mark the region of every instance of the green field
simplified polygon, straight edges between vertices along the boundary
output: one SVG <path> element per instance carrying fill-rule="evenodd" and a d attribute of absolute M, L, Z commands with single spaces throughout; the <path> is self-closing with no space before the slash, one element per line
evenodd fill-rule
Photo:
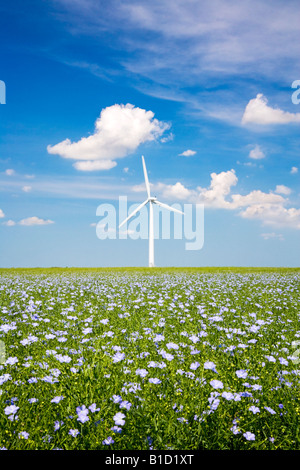
<path fill-rule="evenodd" d="M 74 268 L 0 269 L 0 449 L 107 449 L 208 450 L 271 449 L 300 450 L 300 324 L 299 293 L 300 269 L 282 268 L 132 268 L 96 269 Z"/>

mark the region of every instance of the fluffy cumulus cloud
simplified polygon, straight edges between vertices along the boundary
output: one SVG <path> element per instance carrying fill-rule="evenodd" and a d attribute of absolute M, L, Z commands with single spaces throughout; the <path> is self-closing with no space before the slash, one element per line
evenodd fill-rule
<path fill-rule="evenodd" d="M 190 200 L 196 194 L 194 190 L 190 190 L 183 185 L 182 183 L 178 182 L 174 184 L 167 184 L 159 182 L 154 184 L 149 182 L 150 186 L 151 194 L 160 194 L 164 198 L 171 200 L 173 199 L 178 200 Z M 132 191 L 137 193 L 141 192 L 146 192 L 146 188 L 144 183 L 142 183 L 132 187 Z"/>
<path fill-rule="evenodd" d="M 261 205 L 279 204 L 280 205 L 285 203 L 285 199 L 281 196 L 277 194 L 271 193 L 273 192 L 266 193 L 260 190 L 254 190 L 246 195 L 234 194 L 232 196 L 232 200 L 229 206 L 233 209 L 260 204 Z"/>
<path fill-rule="evenodd" d="M 257 94 L 256 98 L 250 100 L 245 109 L 242 119 L 242 124 L 259 124 L 263 125 L 276 124 L 286 124 L 296 122 L 300 122 L 300 113 L 292 113 L 284 111 L 278 108 L 269 107 L 267 98 L 262 94 Z"/>
<path fill-rule="evenodd" d="M 194 151 L 189 149 L 185 151 L 178 155 L 181 156 L 188 157 L 192 156 L 196 154 L 196 151 Z"/>
<path fill-rule="evenodd" d="M 0 209 L 0 218 L 4 218 L 5 216 L 5 215 L 2 209 Z"/>
<path fill-rule="evenodd" d="M 296 229 L 300 229 L 300 209 L 286 207 L 289 202 L 286 196 L 290 195 L 291 189 L 283 185 L 277 185 L 274 191 L 265 192 L 260 190 L 253 190 L 244 195 L 232 192 L 233 188 L 237 185 L 238 179 L 233 169 L 217 173 L 211 173 L 211 179 L 210 184 L 207 188 L 198 187 L 195 189 L 187 189 L 180 181 L 173 185 L 161 183 L 152 184 L 152 191 L 169 200 L 204 204 L 205 208 L 237 210 L 240 217 L 249 219 L 258 220 L 264 225 L 279 227 L 288 227 Z M 142 184 L 133 188 L 134 191 L 140 191 L 145 190 Z"/>
<path fill-rule="evenodd" d="M 195 203 L 204 203 L 207 207 L 218 208 L 232 208 L 232 203 L 225 198 L 229 195 L 232 186 L 236 185 L 238 180 L 234 170 L 218 173 L 212 173 L 210 186 L 206 188 L 197 187 L 196 189 L 188 189 L 181 182 L 177 182 L 174 184 L 167 184 L 159 182 L 157 183 L 150 183 L 151 191 L 152 194 L 158 194 L 167 199 L 172 200 L 180 200 Z M 135 192 L 145 192 L 145 187 L 144 182 L 138 185 L 136 185 L 131 189 Z"/>
<path fill-rule="evenodd" d="M 172 185 L 164 185 L 163 187 L 162 196 L 168 199 L 187 200 L 185 199 L 190 198 L 193 193 L 193 192 L 185 187 L 182 183 L 178 182 L 176 184 Z"/>
<path fill-rule="evenodd" d="M 218 208 L 230 208 L 231 203 L 224 198 L 231 192 L 231 187 L 236 185 L 238 180 L 234 170 L 233 169 L 229 171 L 224 171 L 218 174 L 213 172 L 211 175 L 211 182 L 209 188 L 205 188 L 197 187 L 199 203 L 201 202 L 208 206 Z"/>
<path fill-rule="evenodd" d="M 16 225 L 16 223 L 12 220 L 8 220 L 4 222 L 3 221 L 3 225 L 8 226 L 8 227 Z"/>
<path fill-rule="evenodd" d="M 69 159 L 76 160 L 74 166 L 77 170 L 84 171 L 107 170 L 113 168 L 116 164 L 115 159 L 122 158 L 134 152 L 141 144 L 158 139 L 165 131 L 170 128 L 169 124 L 159 121 L 154 117 L 154 113 L 134 106 L 130 104 L 122 105 L 116 104 L 102 110 L 100 115 L 95 124 L 94 133 L 87 137 L 82 137 L 78 142 L 71 142 L 69 138 L 53 146 L 48 145 L 47 149 L 50 154 L 57 154 L 64 158 Z"/>
<path fill-rule="evenodd" d="M 284 185 L 277 185 L 275 189 L 275 192 L 279 194 L 288 195 L 291 193 L 291 189 Z"/>
<path fill-rule="evenodd" d="M 294 166 L 291 168 L 291 169 L 290 173 L 293 174 L 297 174 L 298 172 L 298 168 Z"/>
<path fill-rule="evenodd" d="M 268 225 L 286 227 L 300 229 L 300 209 L 292 208 L 287 209 L 283 205 L 279 204 L 255 204 L 248 207 L 243 211 L 240 214 L 241 217 L 251 219 L 256 219 L 262 221 L 264 225 Z"/>
<path fill-rule="evenodd" d="M 55 222 L 53 221 L 48 219 L 48 220 L 43 219 L 36 216 L 31 216 L 33 217 L 25 218 L 23 219 L 18 222 L 14 222 L 16 221 L 9 219 L 1 224 L 10 227 L 17 225 L 28 226 L 47 225 L 52 224 Z"/>
<path fill-rule="evenodd" d="M 257 145 L 250 151 L 249 156 L 249 158 L 256 160 L 262 159 L 265 158 L 265 154 L 264 153 L 261 149 L 259 145 Z"/>
<path fill-rule="evenodd" d="M 28 218 L 22 219 L 19 223 L 19 225 L 27 226 L 42 225 L 47 225 L 55 223 L 53 221 L 48 219 L 49 220 L 42 219 L 36 216 L 33 216 Z"/>

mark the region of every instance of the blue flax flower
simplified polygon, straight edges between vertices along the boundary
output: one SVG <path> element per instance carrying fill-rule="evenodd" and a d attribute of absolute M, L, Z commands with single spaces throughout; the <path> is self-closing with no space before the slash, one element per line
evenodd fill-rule
<path fill-rule="evenodd" d="M 114 443 L 114 441 L 112 437 L 110 436 L 108 437 L 104 440 L 102 442 L 103 445 L 110 445 Z"/>
<path fill-rule="evenodd" d="M 267 406 L 263 407 L 272 414 L 276 414 L 276 412 L 271 408 Z"/>
<path fill-rule="evenodd" d="M 114 403 L 118 403 L 122 402 L 122 397 L 118 395 L 113 395 L 112 399 Z"/>
<path fill-rule="evenodd" d="M 260 412 L 260 409 L 259 408 L 255 406 L 251 406 L 249 409 L 249 411 L 250 411 L 254 414 L 256 414 Z"/>
<path fill-rule="evenodd" d="M 214 362 L 210 361 L 206 361 L 204 364 L 204 369 L 213 370 L 215 373 L 216 371 L 216 364 L 215 366 Z"/>
<path fill-rule="evenodd" d="M 140 377 L 145 377 L 148 373 L 148 371 L 144 369 L 137 369 L 136 372 L 136 374 L 142 376 Z"/>
<path fill-rule="evenodd" d="M 116 363 L 121 361 L 125 358 L 125 354 L 123 353 L 117 352 L 113 357 L 113 362 Z"/>
<path fill-rule="evenodd" d="M 161 380 L 157 378 L 149 378 L 149 382 L 155 384 L 160 384 L 161 382 Z"/>
<path fill-rule="evenodd" d="M 80 406 L 82 407 L 77 407 L 76 410 L 78 416 L 77 420 L 81 422 L 82 423 L 84 423 L 89 420 L 88 416 L 89 411 L 86 407 L 85 405 Z"/>
<path fill-rule="evenodd" d="M 122 412 L 118 412 L 113 418 L 115 422 L 115 425 L 117 425 L 121 426 L 125 424 L 125 419 L 124 421 L 125 416 Z"/>
<path fill-rule="evenodd" d="M 97 408 L 95 403 L 93 403 L 93 404 L 89 406 L 89 409 L 92 413 L 100 411 L 100 408 Z"/>
<path fill-rule="evenodd" d="M 235 399 L 235 396 L 230 392 L 223 392 L 222 395 L 222 397 L 226 399 L 227 400 L 231 400 Z"/>
<path fill-rule="evenodd" d="M 33 403 L 38 402 L 38 399 L 34 398 L 30 398 L 29 400 L 28 398 L 29 403 Z"/>
<path fill-rule="evenodd" d="M 63 399 L 65 398 L 62 396 L 57 396 L 55 397 L 51 400 L 51 403 L 58 403 Z"/>
<path fill-rule="evenodd" d="M 210 384 L 213 388 L 218 389 L 222 389 L 223 387 L 223 383 L 221 381 L 217 380 L 214 380 L 210 381 Z"/>
<path fill-rule="evenodd" d="M 56 432 L 59 428 L 60 430 L 61 425 L 65 424 L 64 423 L 63 421 L 55 421 L 54 425 L 54 429 Z"/>
<path fill-rule="evenodd" d="M 18 410 L 20 408 L 15 405 L 9 405 L 11 406 L 7 406 L 4 410 L 4 412 L 6 415 L 10 415 L 13 414 L 14 415 Z"/>
<path fill-rule="evenodd" d="M 128 410 L 130 410 L 130 409 L 132 405 L 133 404 L 126 400 L 123 401 L 121 401 L 119 405 L 120 408 L 124 408 Z"/>
<path fill-rule="evenodd" d="M 111 428 L 110 429 L 115 433 L 120 433 L 122 432 L 122 428 L 116 425 Z"/>
<path fill-rule="evenodd" d="M 238 378 L 242 378 L 245 379 L 246 378 L 248 374 L 246 370 L 238 370 L 236 371 L 236 375 Z"/>

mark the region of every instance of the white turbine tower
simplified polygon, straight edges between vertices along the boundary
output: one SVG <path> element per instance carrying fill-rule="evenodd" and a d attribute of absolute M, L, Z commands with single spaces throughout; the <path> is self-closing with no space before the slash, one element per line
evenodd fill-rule
<path fill-rule="evenodd" d="M 156 197 L 151 197 L 150 190 L 150 186 L 147 173 L 144 157 L 142 156 L 143 169 L 146 187 L 148 198 L 133 211 L 119 226 L 119 228 L 122 226 L 147 204 L 149 203 L 149 267 L 154 267 L 154 235 L 153 212 L 153 205 L 156 204 L 170 211 L 176 212 L 184 215 L 184 213 L 165 204 L 158 201 Z"/>

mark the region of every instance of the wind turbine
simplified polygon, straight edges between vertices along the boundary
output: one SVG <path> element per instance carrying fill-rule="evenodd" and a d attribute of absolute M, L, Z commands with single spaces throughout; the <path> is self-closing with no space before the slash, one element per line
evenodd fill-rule
<path fill-rule="evenodd" d="M 138 212 L 147 204 L 149 203 L 149 267 L 154 267 L 154 234 L 153 213 L 153 205 L 155 204 L 164 208 L 171 211 L 184 215 L 185 214 L 181 211 L 173 208 L 159 201 L 158 201 L 156 197 L 152 197 L 150 193 L 150 186 L 147 173 L 145 161 L 142 155 L 142 160 L 144 176 L 145 180 L 147 194 L 148 198 L 133 211 L 119 226 L 119 228 L 122 226 Z"/>

